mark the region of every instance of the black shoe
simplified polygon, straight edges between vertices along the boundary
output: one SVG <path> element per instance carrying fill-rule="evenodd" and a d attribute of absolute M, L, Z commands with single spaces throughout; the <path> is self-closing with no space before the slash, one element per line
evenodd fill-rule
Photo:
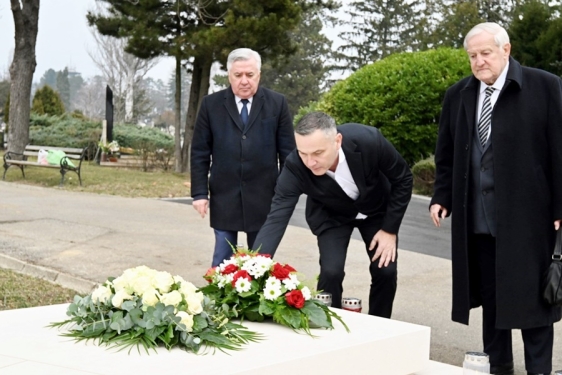
<path fill-rule="evenodd" d="M 527 372 L 527 375 L 551 375 L 550 371 L 549 373 L 535 373 Z"/>
<path fill-rule="evenodd" d="M 490 366 L 490 373 L 494 375 L 514 375 L 514 366 L 513 362 L 501 365 Z"/>

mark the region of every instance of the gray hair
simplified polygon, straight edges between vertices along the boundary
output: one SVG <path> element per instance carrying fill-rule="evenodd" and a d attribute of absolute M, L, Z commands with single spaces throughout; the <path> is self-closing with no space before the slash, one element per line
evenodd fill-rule
<path fill-rule="evenodd" d="M 240 48 L 234 50 L 229 53 L 227 60 L 227 71 L 230 71 L 232 64 L 237 61 L 245 61 L 253 59 L 257 62 L 258 71 L 261 71 L 261 57 L 258 52 L 248 48 Z"/>
<path fill-rule="evenodd" d="M 494 40 L 496 45 L 501 48 L 510 42 L 508 34 L 506 30 L 497 23 L 489 22 L 484 22 L 486 23 L 481 23 L 473 27 L 466 35 L 463 43 L 465 50 L 467 49 L 468 41 L 473 37 L 483 32 L 486 32 L 494 36 Z"/>
<path fill-rule="evenodd" d="M 295 128 L 295 133 L 304 136 L 309 135 L 317 130 L 321 130 L 328 136 L 337 134 L 336 124 L 335 120 L 327 114 L 322 112 L 310 112 L 302 117 L 298 122 Z"/>

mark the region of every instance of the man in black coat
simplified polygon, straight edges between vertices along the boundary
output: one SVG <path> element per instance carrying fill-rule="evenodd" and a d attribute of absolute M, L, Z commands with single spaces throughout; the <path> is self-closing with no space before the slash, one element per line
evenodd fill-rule
<path fill-rule="evenodd" d="M 412 175 L 406 162 L 376 128 L 358 124 L 345 124 L 337 127 L 333 118 L 321 112 L 313 112 L 306 115 L 300 120 L 295 129 L 297 149 L 288 156 L 278 180 L 270 212 L 254 243 L 261 253 L 274 254 L 281 240 L 300 195 L 307 194 L 306 218 L 311 231 L 316 235 L 320 254 L 320 274 L 318 282 L 318 289 L 332 294 L 332 307 L 341 307 L 345 262 L 347 250 L 353 229 L 358 228 L 362 236 L 370 262 L 371 286 L 369 298 L 369 314 L 390 318 L 397 284 L 397 234 L 411 196 L 412 186 Z"/>
<path fill-rule="evenodd" d="M 256 235 L 266 218 L 274 192 L 275 182 L 288 154 L 295 148 L 292 121 L 285 96 L 259 86 L 261 59 L 259 54 L 251 49 L 241 48 L 233 51 L 228 55 L 227 66 L 230 87 L 205 97 L 199 110 L 191 146 L 191 194 L 193 198 L 193 206 L 203 219 L 210 208 L 210 223 L 215 233 L 215 248 L 212 263 L 213 268 L 233 254 L 230 244 L 236 245 L 238 232 L 246 232 L 248 248 L 253 248 Z"/>
<path fill-rule="evenodd" d="M 453 320 L 468 325 L 470 308 L 483 307 L 483 349 L 489 355 L 492 374 L 514 374 L 511 335 L 511 329 L 522 329 L 527 374 L 550 374 L 552 365 L 553 323 L 561 318 L 560 308 L 548 306 L 541 298 L 543 275 L 550 263 L 554 242 L 555 230 L 559 228 L 562 213 L 562 79 L 544 71 L 523 67 L 510 56 L 509 38 L 506 31 L 494 22 L 476 25 L 466 36 L 464 44 L 468 54 L 473 74 L 450 87 L 445 95 L 440 121 L 438 141 L 435 154 L 436 178 L 429 214 L 437 227 L 441 220 L 452 213 Z"/>

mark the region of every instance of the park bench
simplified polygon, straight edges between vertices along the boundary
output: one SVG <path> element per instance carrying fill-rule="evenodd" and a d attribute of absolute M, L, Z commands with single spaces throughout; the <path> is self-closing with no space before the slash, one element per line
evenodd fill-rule
<path fill-rule="evenodd" d="M 61 177 L 60 186 L 63 186 L 64 178 L 65 174 L 69 171 L 75 172 L 78 176 L 81 187 L 82 183 L 81 176 L 81 164 L 86 154 L 87 148 L 73 148 L 57 147 L 33 145 L 27 145 L 24 150 L 23 154 L 9 151 L 5 153 L 3 158 L 4 164 L 4 171 L 2 180 L 4 180 L 7 170 L 12 166 L 19 167 L 22 172 L 23 177 L 25 177 L 24 167 L 29 166 L 37 167 L 56 168 L 60 168 Z M 43 150 L 47 151 L 52 150 L 62 150 L 66 155 L 62 157 L 59 165 L 47 164 L 42 164 L 37 161 L 39 150 Z M 29 161 L 27 157 L 35 157 L 35 161 Z M 73 161 L 71 165 L 69 159 Z"/>

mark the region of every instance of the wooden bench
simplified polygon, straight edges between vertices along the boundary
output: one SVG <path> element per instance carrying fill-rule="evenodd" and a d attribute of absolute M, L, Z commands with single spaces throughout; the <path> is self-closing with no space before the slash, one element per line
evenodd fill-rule
<path fill-rule="evenodd" d="M 87 148 L 73 148 L 57 147 L 33 145 L 28 145 L 25 147 L 24 154 L 7 151 L 3 157 L 4 165 L 4 171 L 2 180 L 4 181 L 7 170 L 12 166 L 18 166 L 22 172 L 23 177 L 25 177 L 24 167 L 29 166 L 37 167 L 56 168 L 60 168 L 61 177 L 60 186 L 63 186 L 64 178 L 65 174 L 69 171 L 75 172 L 78 176 L 81 187 L 82 186 L 81 173 L 81 165 L 86 154 Z M 38 163 L 37 160 L 33 161 L 28 161 L 28 157 L 34 157 L 37 159 L 40 149 L 47 151 L 52 150 L 61 150 L 66 154 L 60 161 L 60 165 L 44 164 Z M 70 159 L 77 160 L 71 164 L 69 162 Z"/>

